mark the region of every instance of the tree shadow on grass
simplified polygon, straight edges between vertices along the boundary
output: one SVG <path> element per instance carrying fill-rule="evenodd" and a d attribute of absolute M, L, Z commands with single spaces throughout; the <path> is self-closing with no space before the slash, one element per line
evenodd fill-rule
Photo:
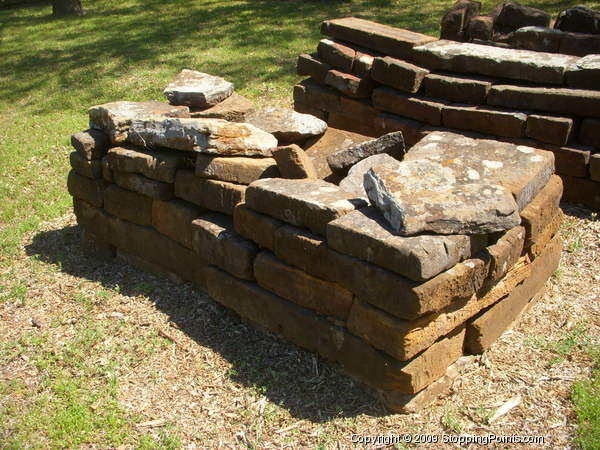
<path fill-rule="evenodd" d="M 188 284 L 191 296 L 183 298 L 171 294 L 177 286 L 166 277 L 146 272 L 118 259 L 103 259 L 84 250 L 81 244 L 81 232 L 78 226 L 70 226 L 61 229 L 41 232 L 37 234 L 26 248 L 27 255 L 56 266 L 62 271 L 83 279 L 100 283 L 105 287 L 130 296 L 146 295 L 180 329 L 199 345 L 212 349 L 232 364 L 233 368 L 229 374 L 231 380 L 250 389 L 257 389 L 273 403 L 288 410 L 293 417 L 319 423 L 335 418 L 347 418 L 361 415 L 380 416 L 386 414 L 385 409 L 369 390 L 323 362 L 320 358 L 270 334 L 243 323 L 237 315 L 218 304 L 203 291 Z"/>

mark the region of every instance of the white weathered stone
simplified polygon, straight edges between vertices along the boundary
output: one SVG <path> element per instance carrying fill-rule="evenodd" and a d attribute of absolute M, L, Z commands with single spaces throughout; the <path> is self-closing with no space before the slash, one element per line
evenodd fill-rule
<path fill-rule="evenodd" d="M 327 123 L 320 119 L 309 114 L 304 114 L 296 112 L 290 109 L 282 108 L 269 107 L 249 114 L 247 121 L 255 126 L 272 134 L 278 139 L 280 144 L 300 143 L 313 136 L 318 136 L 324 133 L 327 128 Z"/>
<path fill-rule="evenodd" d="M 363 198 L 368 198 L 364 186 L 364 176 L 368 170 L 375 166 L 389 164 L 394 164 L 398 161 L 386 153 L 378 154 L 366 158 L 352 166 L 349 171 L 347 176 L 340 182 L 339 187 L 343 190 L 347 192 L 353 193 Z"/>
<path fill-rule="evenodd" d="M 170 103 L 174 105 L 184 105 L 201 108 L 207 108 L 216 105 L 230 96 L 234 91 L 234 85 L 220 77 L 188 69 L 183 69 L 176 77 L 165 89 L 164 93 Z"/>

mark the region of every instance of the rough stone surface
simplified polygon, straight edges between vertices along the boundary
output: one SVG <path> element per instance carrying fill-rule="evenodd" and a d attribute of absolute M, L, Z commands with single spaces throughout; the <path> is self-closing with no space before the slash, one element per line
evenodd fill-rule
<path fill-rule="evenodd" d="M 173 105 L 183 105 L 201 108 L 205 108 L 216 105 L 232 95 L 234 89 L 234 85 L 220 77 L 188 69 L 183 69 L 165 89 L 164 94 L 168 100 Z"/>
<path fill-rule="evenodd" d="M 422 139 L 424 135 L 423 131 L 425 124 L 417 121 L 401 117 L 387 113 L 382 113 L 377 116 L 375 122 L 376 126 L 379 131 L 378 135 L 398 131 L 402 132 L 405 143 L 407 147 L 411 147 Z"/>
<path fill-rule="evenodd" d="M 382 134 L 376 128 L 376 115 L 371 120 L 362 122 L 358 122 L 354 116 L 349 114 L 335 113 L 329 113 L 329 125 L 333 127 L 372 137 L 377 137 Z"/>
<path fill-rule="evenodd" d="M 352 72 L 355 58 L 356 58 L 356 50 L 348 45 L 328 39 L 323 39 L 318 43 L 317 52 L 320 59 L 334 67 L 348 73 Z"/>
<path fill-rule="evenodd" d="M 431 161 L 443 162 L 445 166 L 451 168 L 459 179 L 463 182 L 484 181 L 503 186 L 513 194 L 520 209 L 524 208 L 546 184 L 554 170 L 554 159 L 551 152 L 535 149 L 531 147 L 483 139 L 475 139 L 452 133 L 439 131 L 431 133 L 410 150 L 405 157 L 405 160 L 427 159 Z"/>
<path fill-rule="evenodd" d="M 492 17 L 488 16 L 476 16 L 471 19 L 466 32 L 468 40 L 477 40 L 488 41 L 492 39 L 493 33 L 493 27 L 494 21 Z"/>
<path fill-rule="evenodd" d="M 476 235 L 472 236 L 460 235 L 445 236 L 435 235 L 423 235 L 411 237 L 404 237 L 396 235 L 378 211 L 373 208 L 365 208 L 347 214 L 329 223 L 327 227 L 327 242 L 332 249 L 372 263 L 417 281 L 423 281 L 431 278 L 461 261 L 470 257 L 486 245 L 487 241 L 486 236 Z"/>
<path fill-rule="evenodd" d="M 413 48 L 415 61 L 422 66 L 434 70 L 445 70 L 453 72 L 476 74 L 497 77 L 551 84 L 562 84 L 565 68 L 577 60 L 574 56 L 536 52 L 525 50 L 506 49 L 498 47 L 468 43 L 461 43 L 444 40 L 441 40 Z"/>
<path fill-rule="evenodd" d="M 584 6 L 577 6 L 563 11 L 558 15 L 555 25 L 555 29 L 577 33 L 600 34 L 600 12 L 591 9 Z"/>
<path fill-rule="evenodd" d="M 150 179 L 142 175 L 135 173 L 113 171 L 112 176 L 114 183 L 123 188 L 135 192 L 154 199 L 168 200 L 174 197 L 174 188 L 172 183 L 166 183 Z"/>
<path fill-rule="evenodd" d="M 590 149 L 578 148 L 560 147 L 562 148 L 550 148 L 550 151 L 554 152 L 556 172 L 562 175 L 568 175 L 586 178 L 588 174 L 590 155 Z"/>
<path fill-rule="evenodd" d="M 258 179 L 263 178 L 278 177 L 280 174 L 275 159 L 271 158 L 226 157 L 198 154 L 196 161 L 196 165 L 195 174 L 200 177 L 230 182 L 240 184 L 249 184 Z"/>
<path fill-rule="evenodd" d="M 327 161 L 333 172 L 341 176 L 347 175 L 350 168 L 357 163 L 364 159 L 374 155 L 385 153 L 399 160 L 403 159 L 405 151 L 404 140 L 401 132 L 393 132 L 372 140 L 367 141 L 351 146 L 346 149 L 331 154 L 327 157 Z"/>
<path fill-rule="evenodd" d="M 312 161 L 303 149 L 293 143 L 292 145 L 280 147 L 273 151 L 273 156 L 277 164 L 278 169 L 283 178 L 298 179 L 306 179 L 304 178 L 314 179 L 318 178 L 317 173 Z"/>
<path fill-rule="evenodd" d="M 521 212 L 522 224 L 525 228 L 526 234 L 524 245 L 527 248 L 537 241 L 539 236 L 547 227 L 558 212 L 563 190 L 563 184 L 560 177 L 553 175 L 545 186 Z"/>
<path fill-rule="evenodd" d="M 137 193 L 123 189 L 114 184 L 107 187 L 103 193 L 104 199 L 104 209 L 110 214 L 136 224 L 147 226 L 151 225 L 152 221 L 152 199 Z"/>
<path fill-rule="evenodd" d="M 591 155 L 589 167 L 590 167 L 590 178 L 595 181 L 600 182 L 600 154 L 595 154 Z"/>
<path fill-rule="evenodd" d="M 352 166 L 348 172 L 347 176 L 340 181 L 339 186 L 342 190 L 355 194 L 360 197 L 367 199 L 367 194 L 364 187 L 364 174 L 370 169 L 375 166 L 389 164 L 393 164 L 398 160 L 385 153 L 374 155 L 366 158 Z"/>
<path fill-rule="evenodd" d="M 280 261 L 270 252 L 260 252 L 254 263 L 254 270 L 257 282 L 262 287 L 290 301 L 328 316 L 332 316 L 345 321 L 352 305 L 353 299 L 353 294 L 342 287 L 333 283 L 318 279 Z"/>
<path fill-rule="evenodd" d="M 327 74 L 333 67 L 325 62 L 320 60 L 317 55 L 302 54 L 298 57 L 297 64 L 297 74 L 301 76 L 309 76 L 320 83 L 325 85 L 325 78 Z"/>
<path fill-rule="evenodd" d="M 202 209 L 195 205 L 178 199 L 167 201 L 155 200 L 152 205 L 152 225 L 156 230 L 172 239 L 185 247 L 193 249 L 192 230 L 192 221 L 198 218 L 203 213 Z"/>
<path fill-rule="evenodd" d="M 302 102 L 296 101 L 294 103 L 294 110 L 300 113 L 307 114 L 311 115 L 320 119 L 326 122 L 328 121 L 329 112 L 316 108 L 311 105 Z"/>
<path fill-rule="evenodd" d="M 193 171 L 189 170 L 178 170 L 175 181 L 175 196 L 207 209 L 232 216 L 234 207 L 239 203 L 244 201 L 246 186 L 217 180 L 205 179 L 195 176 Z"/>
<path fill-rule="evenodd" d="M 340 103 L 341 94 L 335 90 L 321 85 L 311 79 L 307 79 L 294 86 L 293 94 L 294 98 L 294 102 L 299 102 L 305 104 L 311 105 L 314 107 L 330 113 L 334 112 L 338 112 L 341 110 Z"/>
<path fill-rule="evenodd" d="M 444 99 L 454 102 L 479 105 L 480 104 L 485 104 L 487 96 L 492 84 L 490 80 L 474 78 L 466 76 L 456 75 L 428 74 L 423 81 L 424 85 L 425 93 L 428 97 Z"/>
<path fill-rule="evenodd" d="M 233 221 L 235 230 L 242 236 L 256 243 L 260 247 L 274 251 L 274 236 L 277 229 L 285 224 L 284 223 L 267 215 L 261 214 L 247 207 L 244 203 L 240 203 L 234 208 Z"/>
<path fill-rule="evenodd" d="M 132 120 L 127 140 L 132 144 L 150 147 L 163 147 L 186 151 L 233 156 L 270 156 L 272 149 L 277 146 L 277 140 L 273 135 L 247 123 L 234 123 L 219 119 L 190 119 L 169 118 L 163 119 Z"/>
<path fill-rule="evenodd" d="M 256 127 L 265 131 L 273 135 L 282 144 L 302 142 L 310 137 L 323 134 L 327 128 L 327 124 L 323 121 L 315 117 L 305 114 L 298 113 L 290 109 L 269 107 L 258 111 L 249 116 L 248 121 Z"/>
<path fill-rule="evenodd" d="M 255 111 L 255 108 L 252 102 L 248 99 L 234 92 L 228 98 L 213 106 L 203 109 L 190 109 L 190 117 L 195 118 L 212 118 L 221 119 L 232 122 L 245 122 L 248 115 Z"/>
<path fill-rule="evenodd" d="M 100 208 L 103 204 L 103 192 L 107 185 L 104 179 L 91 179 L 79 174 L 73 170 L 68 173 L 67 184 L 68 191 L 71 196 L 77 198 L 84 200 L 92 206 Z"/>
<path fill-rule="evenodd" d="M 446 104 L 446 102 L 405 94 L 389 88 L 379 87 L 374 90 L 372 96 L 373 106 L 380 110 L 389 112 L 430 124 L 436 126 L 441 126 L 442 110 Z"/>
<path fill-rule="evenodd" d="M 375 58 L 371 75 L 373 79 L 381 83 L 398 89 L 405 92 L 414 93 L 418 91 L 424 78 L 429 72 L 428 70 L 398 59 L 386 56 Z"/>
<path fill-rule="evenodd" d="M 550 25 L 551 15 L 541 10 L 522 5 L 513 1 L 508 1 L 503 3 L 498 13 L 495 18 L 494 25 L 494 32 L 501 34 L 506 34 L 517 29 L 528 26 L 548 27 Z"/>
<path fill-rule="evenodd" d="M 563 199 L 568 202 L 582 204 L 591 209 L 600 210 L 600 185 L 598 182 L 588 179 L 563 175 L 564 189 Z"/>
<path fill-rule="evenodd" d="M 189 153 L 172 152 L 161 150 L 152 150 L 129 147 L 115 147 L 110 149 L 106 156 L 108 167 L 112 171 L 140 173 L 149 178 L 168 183 L 173 183 L 175 178 L 175 174 L 178 169 L 194 166 L 194 160 Z"/>
<path fill-rule="evenodd" d="M 102 171 L 101 160 L 97 159 L 89 160 L 79 152 L 72 152 L 69 156 L 71 168 L 80 175 L 84 176 L 91 179 L 97 179 L 102 177 Z"/>
<path fill-rule="evenodd" d="M 87 160 L 100 159 L 105 155 L 110 145 L 109 139 L 105 133 L 101 131 L 93 129 L 86 130 L 88 131 L 76 133 L 71 136 L 71 143 L 74 149 Z"/>
<path fill-rule="evenodd" d="M 517 263 L 523 251 L 526 234 L 524 227 L 517 226 L 502 234 L 495 244 L 489 246 L 487 250 L 490 256 L 490 265 L 488 278 L 486 282 L 493 285 L 499 280 L 506 275 L 509 270 Z"/>
<path fill-rule="evenodd" d="M 95 106 L 88 110 L 89 116 L 90 128 L 96 129 L 104 132 L 113 144 L 122 144 L 127 141 L 129 129 L 132 121 L 138 119 L 142 119 L 152 117 L 173 117 L 184 118 L 189 117 L 189 108 L 185 106 L 175 106 L 156 101 L 140 102 L 118 101 Z"/>
<path fill-rule="evenodd" d="M 346 96 L 354 98 L 366 98 L 370 97 L 374 85 L 371 80 L 359 77 L 355 75 L 342 72 L 338 70 L 332 69 L 327 74 L 325 78 L 325 84 L 329 85 Z"/>
<path fill-rule="evenodd" d="M 540 111 L 561 114 L 569 114 L 586 117 L 600 117 L 600 91 L 560 88 L 529 87 L 505 85 L 496 85 L 491 88 L 488 97 L 488 104 L 515 109 Z"/>
<path fill-rule="evenodd" d="M 594 147 L 598 150 L 600 150 L 600 120 L 594 119 L 586 119 L 583 120 L 579 134 L 579 140 L 584 144 Z"/>
<path fill-rule="evenodd" d="M 572 65 L 567 68 L 566 75 L 566 81 L 569 86 L 576 88 L 600 90 L 600 55 L 588 55 L 578 60 Z"/>
<path fill-rule="evenodd" d="M 529 50 L 543 52 L 558 53 L 560 48 L 561 41 L 563 38 L 564 33 L 560 31 L 545 27 L 527 26 L 514 31 L 507 36 L 507 40 L 510 46 L 517 49 Z"/>
<path fill-rule="evenodd" d="M 600 35 L 594 34 L 584 34 L 573 32 L 568 32 L 563 35 L 560 44 L 559 53 L 571 55 L 584 56 L 591 54 L 596 54 L 600 53 Z"/>
<path fill-rule="evenodd" d="M 406 57 L 410 56 L 411 50 L 414 46 L 437 40 L 436 38 L 418 33 L 377 23 L 363 19 L 351 17 L 337 19 L 324 21 L 321 27 L 321 33 L 328 36 L 344 41 L 353 43 L 369 49 L 377 51 L 383 54 L 399 57 Z"/>
<path fill-rule="evenodd" d="M 207 213 L 192 222 L 192 237 L 194 249 L 211 263 L 239 278 L 250 280 L 254 280 L 253 262 L 258 250 L 255 244 L 239 236 L 234 230 L 231 218 L 217 213 Z"/>
<path fill-rule="evenodd" d="M 524 136 L 526 126 L 527 114 L 511 111 L 505 111 L 487 107 L 457 106 L 445 106 L 442 112 L 442 122 L 445 127 L 455 129 L 459 129 L 504 137 L 509 137 L 516 138 Z"/>
<path fill-rule="evenodd" d="M 564 217 L 562 211 L 559 207 L 555 214 L 551 216 L 547 224 L 536 237 L 531 246 L 527 248 L 527 252 L 531 259 L 534 259 L 540 256 L 544 251 L 549 242 L 559 233 Z"/>
<path fill-rule="evenodd" d="M 525 135 L 531 138 L 542 142 L 561 146 L 566 144 L 569 141 L 573 127 L 573 119 L 569 118 L 537 115 L 531 114 L 527 116 Z"/>
<path fill-rule="evenodd" d="M 370 78 L 371 73 L 374 62 L 375 57 L 380 55 L 376 52 L 370 51 L 365 49 L 357 50 L 356 57 L 354 63 L 353 69 L 353 73 L 362 78 Z"/>
<path fill-rule="evenodd" d="M 469 25 L 471 19 L 479 14 L 482 3 L 468 0 L 457 0 L 446 12 L 442 18 L 441 23 L 441 29 L 440 36 L 442 39 L 446 39 L 458 41 L 464 41 L 466 37 L 466 31 Z"/>
<path fill-rule="evenodd" d="M 366 205 L 366 201 L 351 194 L 341 191 L 338 187 L 330 183 L 320 180 L 263 179 L 252 183 L 246 192 L 246 203 L 249 208 L 294 225 L 307 227 L 314 232 L 324 235 L 327 223 L 355 209 Z"/>

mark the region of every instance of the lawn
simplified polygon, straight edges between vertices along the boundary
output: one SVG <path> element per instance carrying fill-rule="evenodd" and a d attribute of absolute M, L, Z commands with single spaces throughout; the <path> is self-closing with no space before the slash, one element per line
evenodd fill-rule
<path fill-rule="evenodd" d="M 358 1 L 98 0 L 83 0 L 86 17 L 52 20 L 49 5 L 0 11 L 0 324 L 0 440 L 10 448 L 32 447 L 127 446 L 175 448 L 188 444 L 197 419 L 211 417 L 211 402 L 196 400 L 196 412 L 153 422 L 150 405 L 169 406 L 165 399 L 148 399 L 143 409 L 135 399 L 149 385 L 164 387 L 157 374 L 144 380 L 139 370 L 160 368 L 176 379 L 176 368 L 187 370 L 179 351 L 187 352 L 189 359 L 215 368 L 215 383 L 230 383 L 215 396 L 237 398 L 254 403 L 247 410 L 260 412 L 262 430 L 235 428 L 245 420 L 250 424 L 255 417 L 233 409 L 218 419 L 230 434 L 223 441 L 248 446 L 262 446 L 272 430 L 279 430 L 277 444 L 300 439 L 306 423 L 317 423 L 304 443 L 329 447 L 347 428 L 379 425 L 386 429 L 398 423 L 379 417 L 381 410 L 371 398 L 369 405 L 332 404 L 341 412 L 321 410 L 314 417 L 309 401 L 299 407 L 283 393 L 299 373 L 322 384 L 309 395 L 317 403 L 323 387 L 337 381 L 355 394 L 353 401 L 364 396 L 362 390 L 307 355 L 249 330 L 188 287 L 177 286 L 161 278 L 139 273 L 125 265 L 95 265 L 79 251 L 66 186 L 70 134 L 86 128 L 86 109 L 92 105 L 117 100 L 163 100 L 162 87 L 183 67 L 221 75 L 235 84 L 237 91 L 260 105 L 290 105 L 297 55 L 315 50 L 319 35 L 319 23 L 325 19 L 353 15 L 433 35 L 438 33 L 439 19 L 452 1 Z M 284 352 L 291 369 L 277 366 L 273 376 L 240 369 L 257 363 L 237 350 L 238 340 L 214 337 L 225 326 L 259 342 L 250 348 L 260 352 L 266 342 Z M 212 332 L 211 337 L 189 339 L 191 331 L 172 317 L 180 306 L 158 307 L 174 292 L 198 304 L 194 314 L 206 314 L 216 323 L 202 333 Z M 597 401 L 598 383 L 576 385 L 575 402 Z M 547 0 L 526 3 L 556 13 L 572 2 Z M 157 326 L 134 326 L 126 314 L 148 321 Z M 590 367 L 588 350 L 582 350 L 576 355 Z M 375 422 L 347 423 L 364 414 Z M 128 375 L 135 378 L 135 389 L 126 388 Z M 180 326 L 169 332 L 169 318 Z M 600 2 L 584 2 L 589 6 L 600 10 Z M 552 358 L 552 350 L 542 349 L 548 360 Z M 137 311 L 126 310 L 131 303 L 138 305 Z M 484 1 L 487 10 L 498 2 Z M 258 368 L 269 364 L 259 358 Z M 214 414 L 221 415 L 217 401 Z M 312 365 L 307 374 L 304 362 Z"/>

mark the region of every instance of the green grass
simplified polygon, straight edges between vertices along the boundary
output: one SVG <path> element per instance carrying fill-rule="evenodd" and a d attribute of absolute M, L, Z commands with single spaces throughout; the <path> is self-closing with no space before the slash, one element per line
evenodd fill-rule
<path fill-rule="evenodd" d="M 183 0 L 168 2 L 161 0 L 82 0 L 88 14 L 82 18 L 51 19 L 49 5 L 0 11 L 0 269 L 0 303 L 25 304 L 29 285 L 9 268 L 20 255 L 25 234 L 36 231 L 41 222 L 60 216 L 70 209 L 70 199 L 65 189 L 70 133 L 87 128 L 86 109 L 92 105 L 115 100 L 163 99 L 162 88 L 181 68 L 191 68 L 223 76 L 235 83 L 238 92 L 261 105 L 291 103 L 292 85 L 298 80 L 294 68 L 297 54 L 314 51 L 319 37 L 319 24 L 323 19 L 354 15 L 437 36 L 439 19 L 452 1 L 408 1 L 374 0 L 341 1 Z M 132 427 L 137 418 L 127 414 L 118 402 L 119 383 L 115 367 L 91 364 L 102 336 L 116 332 L 88 318 L 78 323 L 76 336 L 68 345 L 58 348 L 42 334 L 27 333 L 19 341 L 0 342 L 0 360 L 3 365 L 22 354 L 30 357 L 44 374 L 34 393 L 16 380 L 0 383 L 0 393 L 14 399 L 0 405 L 0 438 L 6 448 L 39 447 L 117 446 L 124 443 L 146 448 L 177 448 L 180 444 L 176 430 L 165 431 L 157 437 L 138 432 Z M 158 336 L 148 334 L 114 350 L 122 363 L 133 363 L 169 342 Z M 582 423 L 582 442 L 594 433 L 585 423 L 597 424 L 584 412 L 589 398 L 597 400 L 597 377 L 588 384 L 579 385 L 573 395 Z M 83 292 L 68 301 L 80 304 L 88 311 L 114 293 L 102 290 L 95 297 Z M 553 13 L 570 6 L 571 2 L 546 0 L 527 3 Z M 457 426 L 451 414 L 445 419 L 450 430 Z M 585 2 L 588 7 L 600 8 L 600 2 Z M 499 2 L 485 0 L 485 10 Z"/>

